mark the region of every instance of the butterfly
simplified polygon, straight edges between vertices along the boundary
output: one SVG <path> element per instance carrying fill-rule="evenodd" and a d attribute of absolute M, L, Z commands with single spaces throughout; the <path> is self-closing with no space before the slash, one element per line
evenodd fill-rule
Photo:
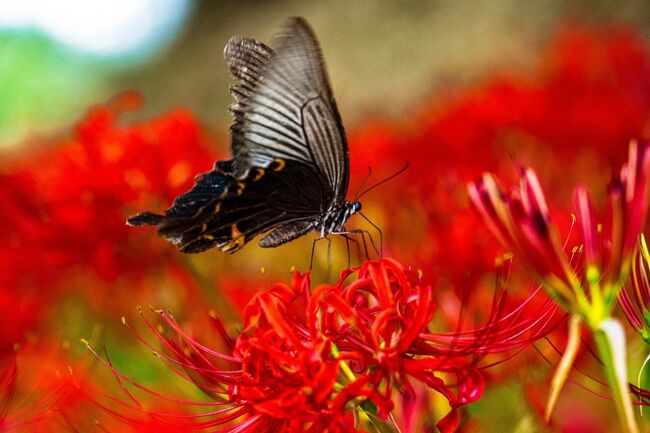
<path fill-rule="evenodd" d="M 349 152 L 343 125 L 328 80 L 319 44 L 309 24 L 303 18 L 291 18 L 274 39 L 274 50 L 254 39 L 238 36 L 231 37 L 225 48 L 224 57 L 234 82 L 229 89 L 234 101 L 229 110 L 235 119 L 231 127 L 231 159 L 216 162 L 212 170 L 196 177 L 193 189 L 175 198 L 172 206 L 162 215 L 146 212 L 130 217 L 126 223 L 132 226 L 156 225 L 158 233 L 184 253 L 197 253 L 215 247 L 224 252 L 235 253 L 257 235 L 265 233 L 258 243 L 262 247 L 276 247 L 313 231 L 319 232 L 321 237 L 343 231 L 349 217 L 362 209 L 360 201 L 345 201 L 349 180 Z"/>

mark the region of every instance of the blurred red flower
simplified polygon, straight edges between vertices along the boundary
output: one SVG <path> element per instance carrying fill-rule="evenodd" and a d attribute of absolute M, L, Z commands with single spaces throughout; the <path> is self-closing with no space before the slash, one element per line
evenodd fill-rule
<path fill-rule="evenodd" d="M 415 110 L 410 121 L 400 123 L 375 121 L 349 134 L 353 177 L 359 182 L 367 173 L 367 167 L 371 165 L 376 173 L 388 173 L 407 160 L 411 164 L 405 174 L 381 187 L 381 193 L 365 199 L 364 206 L 382 228 L 391 254 L 440 275 L 442 285 L 456 288 L 475 287 L 485 273 L 490 272 L 498 250 L 470 208 L 463 186 L 485 170 L 510 178 L 517 170 L 517 164 L 534 165 L 544 171 L 555 205 L 566 205 L 570 200 L 571 188 L 579 181 L 587 181 L 589 187 L 604 188 L 607 180 L 601 174 L 614 168 L 622 162 L 621 152 L 630 138 L 650 134 L 650 49 L 640 36 L 625 27 L 592 27 L 566 25 L 549 44 L 539 66 L 531 73 L 509 73 L 496 74 L 469 88 L 445 89 L 426 105 Z M 557 167 L 581 167 L 581 170 L 557 170 Z"/>
<path fill-rule="evenodd" d="M 20 341 L 22 325 L 36 325 L 37 310 L 54 302 L 56 292 L 74 287 L 76 281 L 88 284 L 81 276 L 89 276 L 95 287 L 86 294 L 105 299 L 110 298 L 100 282 L 114 283 L 118 277 L 132 279 L 131 288 L 139 287 L 137 281 L 147 276 L 147 269 L 160 268 L 163 263 L 176 260 L 172 252 L 150 234 L 129 229 L 125 224 L 125 218 L 136 209 L 163 206 L 191 186 L 193 175 L 209 168 L 215 158 L 210 143 L 202 134 L 199 124 L 189 112 L 178 110 L 149 121 L 126 124 L 119 123 L 124 112 L 135 108 L 140 103 L 138 95 L 126 93 L 104 105 L 91 108 L 71 138 L 25 155 L 4 159 L 0 168 L 0 212 L 3 216 L 0 235 L 6 241 L 0 252 L 0 286 L 3 290 L 0 308 L 4 308 L 6 299 L 17 298 L 21 301 L 9 327 L 10 334 L 3 333 L 3 338 Z M 30 305 L 30 323 L 23 319 L 24 305 Z"/>
<path fill-rule="evenodd" d="M 631 270 L 631 277 L 627 287 L 619 293 L 619 303 L 624 314 L 633 328 L 647 344 L 650 344 L 650 254 L 645 237 L 642 235 L 639 241 L 639 244 L 634 254 Z"/>
<path fill-rule="evenodd" d="M 125 217 L 136 208 L 167 203 L 191 186 L 194 174 L 209 169 L 215 156 L 191 113 L 179 110 L 149 121 L 122 125 L 118 120 L 124 111 L 133 109 L 140 101 L 136 94 L 124 94 L 105 105 L 92 108 L 78 126 L 74 136 L 57 145 L 36 151 L 26 157 L 4 162 L 2 187 L 6 190 L 8 199 L 2 201 L 2 213 L 11 223 L 2 227 L 10 241 L 9 247 L 2 250 L 4 260 L 11 265 L 5 268 L 13 279 L 28 284 L 36 277 L 40 283 L 52 283 L 64 276 L 65 270 L 91 268 L 100 279 L 112 281 L 118 276 L 139 272 L 158 260 L 164 249 L 152 247 L 146 236 L 125 226 Z M 18 273 L 27 266 L 31 266 L 31 272 Z M 16 254 L 19 248 L 29 254 Z"/>
<path fill-rule="evenodd" d="M 80 413 L 89 414 L 86 401 L 77 390 L 73 376 L 71 376 L 73 361 L 60 349 L 48 344 L 24 344 L 15 353 L 7 354 L 0 358 L 0 432 L 61 432 L 70 431 L 69 420 L 78 417 Z M 85 410 L 80 412 L 80 407 Z"/>

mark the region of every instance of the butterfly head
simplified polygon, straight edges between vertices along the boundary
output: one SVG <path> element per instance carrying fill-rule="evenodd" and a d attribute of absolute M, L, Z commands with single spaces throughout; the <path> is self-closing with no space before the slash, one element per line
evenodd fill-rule
<path fill-rule="evenodd" d="M 347 202 L 347 201 L 341 205 L 333 205 L 327 212 L 323 214 L 320 224 L 319 223 L 321 236 L 325 236 L 330 233 L 338 232 L 344 229 L 345 224 L 350 216 L 361 211 L 361 203 L 358 201 Z"/>
<path fill-rule="evenodd" d="M 343 226 L 349 217 L 361 211 L 362 205 L 360 201 L 347 201 L 338 209 L 338 225 L 337 229 L 340 230 Z"/>

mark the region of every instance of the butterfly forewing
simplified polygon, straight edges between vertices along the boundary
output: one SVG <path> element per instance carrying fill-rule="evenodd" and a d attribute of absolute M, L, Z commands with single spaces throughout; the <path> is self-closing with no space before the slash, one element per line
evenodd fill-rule
<path fill-rule="evenodd" d="M 226 191 L 201 208 L 192 217 L 182 218 L 174 217 L 166 219 L 159 224 L 158 230 L 161 235 L 178 246 L 182 252 L 199 252 L 215 246 L 226 252 L 235 252 L 251 239 L 259 234 L 274 229 L 296 224 L 302 227 L 314 221 L 313 215 L 318 214 L 325 193 L 318 182 L 311 181 L 317 174 L 309 165 L 293 161 L 282 162 L 274 162 L 265 169 L 259 167 L 251 169 L 245 176 L 230 184 Z M 199 180 L 207 178 L 204 174 Z M 267 246 L 276 246 L 267 242 Z M 167 212 L 168 217 L 173 208 Z"/>
<path fill-rule="evenodd" d="M 230 92 L 234 100 L 230 107 L 230 111 L 235 119 L 231 127 L 231 153 L 235 161 L 247 161 L 247 151 L 244 140 L 243 130 L 245 114 L 249 109 L 254 93 L 263 72 L 273 52 L 271 48 L 256 40 L 240 36 L 234 36 L 229 41 L 224 50 L 224 54 L 230 73 L 237 83 L 230 86 Z M 247 170 L 247 164 L 239 164 L 241 172 Z"/>
<path fill-rule="evenodd" d="M 245 106 L 243 111 L 235 111 L 236 122 L 233 126 L 233 155 L 236 171 L 242 171 L 251 166 L 265 165 L 277 158 L 293 160 L 315 165 L 326 180 L 332 192 L 331 201 L 338 203 L 344 199 L 349 177 L 347 144 L 337 108 L 332 96 L 319 47 L 313 33 L 305 21 L 295 17 L 275 38 L 276 52 L 270 55 L 263 70 L 258 69 L 261 62 L 246 65 L 242 63 L 241 51 L 246 48 L 241 38 L 231 39 L 225 51 L 226 60 L 232 70 L 237 70 L 233 77 L 240 80 L 236 93 L 237 105 Z M 243 68 L 254 71 L 249 74 L 257 78 L 242 80 Z M 241 95 L 241 86 L 250 86 L 253 90 Z M 247 98 L 242 105 L 241 98 Z M 264 50 L 258 46 L 257 51 Z"/>

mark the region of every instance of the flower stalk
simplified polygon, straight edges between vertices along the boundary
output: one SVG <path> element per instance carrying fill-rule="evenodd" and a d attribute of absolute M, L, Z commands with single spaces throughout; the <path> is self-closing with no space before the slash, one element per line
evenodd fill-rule
<path fill-rule="evenodd" d="M 627 376 L 625 332 L 620 322 L 617 319 L 611 318 L 601 322 L 593 334 L 606 377 L 611 389 L 612 395 L 624 432 L 629 433 L 639 433 L 639 429 L 634 415 Z"/>

